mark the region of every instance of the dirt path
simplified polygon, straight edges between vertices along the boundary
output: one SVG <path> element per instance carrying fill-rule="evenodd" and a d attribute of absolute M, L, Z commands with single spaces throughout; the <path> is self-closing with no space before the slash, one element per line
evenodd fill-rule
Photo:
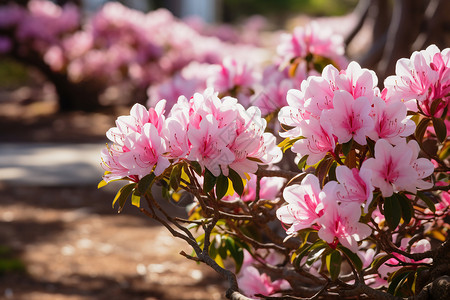
<path fill-rule="evenodd" d="M 48 300 L 105 299 L 222 299 L 225 289 L 221 279 L 207 268 L 187 260 L 179 255 L 180 250 L 191 251 L 182 242 L 170 237 L 167 231 L 142 215 L 133 207 L 128 207 L 120 216 L 110 206 L 114 195 L 112 191 L 98 190 L 94 187 L 13 187 L 1 186 L 0 191 L 1 206 L 0 213 L 0 247 L 8 253 L 11 262 L 12 258 L 24 264 L 26 271 L 9 271 L 0 275 L 0 299 Z"/>

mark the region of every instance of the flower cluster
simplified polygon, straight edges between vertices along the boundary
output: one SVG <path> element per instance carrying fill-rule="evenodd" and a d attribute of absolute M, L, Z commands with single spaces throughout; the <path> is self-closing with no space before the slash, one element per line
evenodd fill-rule
<path fill-rule="evenodd" d="M 409 59 L 405 58 L 400 59 L 396 65 L 396 75 L 389 76 L 385 82 L 386 91 L 385 92 L 387 102 L 391 102 L 400 101 L 404 102 L 408 109 L 412 111 L 416 111 L 420 110 L 425 116 L 441 116 L 449 104 L 450 96 L 450 49 L 446 49 L 441 52 L 436 45 L 431 45 L 424 50 L 414 52 Z"/>
<path fill-rule="evenodd" d="M 286 234 L 293 235 L 298 231 L 307 228 L 313 228 L 317 230 L 320 238 L 331 244 L 336 244 L 338 240 L 344 246 L 356 252 L 358 248 L 358 242 L 368 237 L 371 233 L 370 228 L 365 224 L 359 222 L 361 211 L 358 203 L 361 198 L 364 201 L 371 196 L 372 190 L 370 183 L 363 180 L 356 171 L 354 175 L 346 166 L 341 166 L 340 174 L 341 180 L 350 179 L 350 181 L 341 181 L 346 183 L 340 186 L 334 181 L 330 181 L 321 189 L 318 178 L 312 174 L 308 174 L 302 181 L 300 185 L 297 184 L 289 186 L 283 191 L 283 196 L 288 205 L 280 207 L 277 211 L 277 217 L 285 224 L 292 224 Z"/>
<path fill-rule="evenodd" d="M 278 218 L 285 224 L 293 224 L 286 233 L 293 234 L 303 228 L 314 228 L 319 230 L 319 237 L 331 244 L 336 237 L 341 244 L 356 252 L 357 242 L 365 238 L 371 233 L 367 226 L 358 222 L 361 215 L 360 207 L 363 203 L 366 213 L 373 198 L 374 188 L 378 188 L 384 198 L 399 192 L 416 193 L 417 189 L 426 189 L 432 187 L 432 183 L 423 180 L 434 172 L 434 165 L 427 159 L 418 157 L 420 147 L 416 141 L 411 140 L 407 143 L 405 138 L 415 132 L 415 124 L 407 115 L 407 108 L 403 102 L 394 98 L 386 99 L 377 87 L 378 80 L 374 72 L 360 67 L 357 63 L 351 62 L 347 69 L 340 71 L 330 65 L 324 69 L 321 76 L 311 76 L 301 84 L 301 90 L 289 90 L 287 96 L 289 106 L 283 107 L 279 114 L 279 119 L 282 124 L 289 126 L 289 130 L 279 134 L 293 141 L 291 149 L 310 165 L 321 162 L 328 154 L 339 162 L 345 158 L 348 166 L 338 166 L 335 170 L 337 181 L 330 181 L 321 189 L 317 178 L 312 175 L 307 175 L 301 185 L 293 185 L 285 189 L 284 197 L 289 204 L 279 209 L 277 213 Z M 358 161 L 349 162 L 349 152 L 344 153 L 344 147 L 353 152 Z M 369 143 L 374 146 L 370 157 L 366 157 Z"/>
<path fill-rule="evenodd" d="M 333 34 L 329 28 L 321 28 L 315 22 L 302 27 L 296 27 L 293 34 L 286 33 L 281 35 L 282 42 L 277 48 L 279 56 L 275 58 L 272 64 L 263 67 L 261 63 L 266 60 L 266 53 L 252 49 L 253 57 L 250 59 L 235 52 L 232 58 L 227 56 L 219 63 L 211 64 L 209 68 L 202 66 L 200 71 L 194 73 L 183 69 L 170 79 L 158 86 L 152 86 L 149 91 L 149 104 L 154 104 L 156 100 L 168 96 L 169 105 L 176 100 L 179 95 L 192 91 L 198 92 L 204 89 L 204 86 L 212 87 L 223 95 L 237 97 L 242 105 L 246 106 L 253 105 L 258 106 L 264 116 L 277 111 L 286 104 L 286 91 L 300 85 L 302 81 L 310 75 L 317 75 L 329 62 L 341 68 L 347 66 L 347 61 L 343 54 L 344 45 L 342 37 Z M 166 91 L 172 87 L 170 96 Z M 192 70 L 192 66 L 187 66 L 186 69 Z M 329 43 L 332 36 L 334 41 Z"/>
<path fill-rule="evenodd" d="M 449 94 L 450 90 L 449 49 L 441 51 L 433 45 L 397 63 L 397 74 L 386 79 L 381 90 L 375 72 L 343 58 L 343 40 L 313 23 L 283 36 L 273 63 L 264 67 L 239 55 L 231 57 L 217 55 L 186 64 L 183 57 L 166 57 L 164 67 L 174 75 L 149 89 L 151 108 L 136 104 L 128 116 L 119 117 L 107 134 L 112 143 L 102 153 L 105 181 L 124 179 L 132 181 L 117 193 L 121 209 L 129 195 L 142 212 L 159 221 L 191 245 L 195 254 L 185 257 L 206 263 L 231 279 L 229 294 L 237 293 L 236 280 L 241 291 L 249 297 L 288 295 L 315 297 L 344 294 L 354 286 L 363 288 L 368 296 L 378 295 L 373 288 L 390 286 L 387 291 L 397 295 L 413 296 L 423 275 L 434 270 L 435 254 L 449 245 L 444 243 L 433 253 L 429 240 L 444 241 L 448 236 L 448 157 L 450 146 L 447 136 Z M 161 186 L 163 197 L 181 202 L 183 192 L 191 193 L 188 219 L 174 218 L 161 207 L 149 187 L 156 182 Z M 222 262 L 231 257 L 236 263 L 236 277 L 230 276 Z M 186 35 L 174 40 L 173 49 L 192 43 Z M 279 128 L 283 140 L 277 147 L 274 132 Z M 140 197 L 146 198 L 148 210 L 139 204 Z M 295 155 L 285 155 L 282 162 L 282 152 L 290 149 Z M 270 123 L 278 112 L 278 124 Z M 191 30 L 200 24 L 191 23 Z M 189 229 L 182 224 L 189 223 Z"/>
<path fill-rule="evenodd" d="M 261 116 L 258 108 L 252 107 L 246 110 L 232 97 L 219 98 L 218 93 L 208 88 L 204 93 L 197 93 L 188 100 L 185 96 L 180 97 L 169 113 L 166 119 L 165 114 L 165 100 L 160 101 L 155 107 L 148 110 L 140 104 L 134 105 L 129 116 L 119 117 L 116 122 L 116 127 L 112 128 L 107 132 L 107 137 L 114 143 L 102 152 L 103 167 L 108 171 L 103 178 L 107 181 L 127 177 L 132 180 L 137 181 L 153 171 L 157 177 L 172 163 L 182 160 L 186 160 L 198 162 L 203 170 L 207 169 L 215 176 L 222 174 L 228 176 L 229 168 L 238 173 L 242 178 L 246 178 L 246 173 L 256 173 L 259 164 L 271 164 L 279 162 L 282 158 L 281 151 L 276 145 L 274 135 L 265 132 L 266 122 Z"/>

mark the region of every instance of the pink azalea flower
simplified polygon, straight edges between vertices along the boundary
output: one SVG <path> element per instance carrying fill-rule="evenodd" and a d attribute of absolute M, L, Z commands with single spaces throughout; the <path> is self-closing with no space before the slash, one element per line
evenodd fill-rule
<path fill-rule="evenodd" d="M 301 87 L 302 95 L 304 103 L 304 109 L 308 114 L 318 118 L 321 114 L 324 109 L 333 109 L 333 102 L 334 92 L 336 89 L 333 83 L 325 75 L 329 75 L 329 71 L 333 70 L 338 71 L 332 66 L 330 65 L 324 68 L 322 77 L 318 76 L 310 76 L 307 80 L 302 82 Z"/>
<path fill-rule="evenodd" d="M 379 139 L 375 145 L 375 158 L 370 158 L 363 162 L 361 169 L 367 168 L 372 171 L 372 184 L 381 190 L 383 197 L 390 197 L 394 192 L 405 191 L 415 193 L 418 188 L 430 188 L 433 184 L 423 181 L 422 179 L 432 174 L 434 170 L 434 166 L 429 160 L 422 158 L 417 158 L 419 148 L 416 141 L 412 140 L 407 144 L 403 143 L 396 146 L 390 145 L 385 139 Z"/>
<path fill-rule="evenodd" d="M 131 133 L 124 139 L 125 147 L 131 150 L 123 153 L 119 158 L 119 163 L 129 170 L 130 175 L 135 175 L 141 178 L 150 173 L 154 170 L 155 175 L 160 175 L 170 164 L 167 158 L 163 156 L 166 150 L 165 140 L 159 135 L 158 130 L 152 123 L 146 123 L 142 128 L 141 133 Z"/>
<path fill-rule="evenodd" d="M 102 167 L 112 173 L 104 175 L 104 180 L 107 181 L 128 177 L 136 181 L 142 177 L 154 171 L 156 175 L 160 175 L 170 164 L 167 158 L 163 156 L 166 150 L 166 141 L 161 137 L 160 133 L 164 125 L 165 120 L 164 113 L 165 101 L 160 101 L 154 109 L 152 108 L 148 110 L 143 106 L 139 104 L 135 104 L 132 108 L 129 116 L 120 116 L 116 121 L 116 126 L 108 130 L 106 135 L 114 144 L 102 151 Z"/>
<path fill-rule="evenodd" d="M 238 119 L 236 123 L 237 126 L 235 139 L 229 145 L 230 150 L 232 150 L 235 155 L 235 161 L 229 166 L 234 170 L 240 174 L 244 178 L 246 173 L 255 173 L 258 167 L 258 163 L 255 159 L 259 160 L 265 164 L 271 164 L 279 162 L 283 156 L 280 149 L 276 144 L 276 140 L 273 134 L 264 132 L 267 124 L 266 120 L 261 117 L 261 113 L 258 108 L 253 106 L 246 110 L 241 107 L 238 108 Z"/>
<path fill-rule="evenodd" d="M 11 40 L 10 39 L 6 37 L 0 36 L 0 54 L 4 54 L 9 52 L 12 48 L 13 45 Z"/>
<path fill-rule="evenodd" d="M 188 123 L 175 117 L 168 117 L 165 123 L 165 126 L 162 131 L 162 135 L 167 142 L 167 156 L 171 158 L 184 158 L 189 152 L 190 148 L 189 141 L 187 135 Z"/>
<path fill-rule="evenodd" d="M 260 108 L 262 115 L 267 115 L 278 110 L 287 105 L 286 97 L 289 90 L 299 85 L 307 77 L 305 76 L 298 75 L 294 78 L 289 77 L 287 70 L 281 72 L 276 65 L 271 65 L 264 70 L 262 80 L 258 89 L 255 90 L 255 94 L 251 100 L 251 104 Z M 298 72 L 295 74 L 306 74 L 306 70 L 305 72 Z"/>
<path fill-rule="evenodd" d="M 370 204 L 373 199 L 373 192 L 374 188 L 371 182 L 372 172 L 368 169 L 363 169 L 359 170 L 359 172 L 357 168 L 350 169 L 346 166 L 338 166 L 336 169 L 336 177 L 340 184 L 337 188 L 337 196 L 338 200 L 344 203 L 352 203 L 365 204 L 364 208 L 366 213 Z"/>
<path fill-rule="evenodd" d="M 321 118 L 329 119 L 333 127 L 333 133 L 337 136 L 339 144 L 345 143 L 349 141 L 353 138 L 359 145 L 367 145 L 366 136 L 369 131 L 373 129 L 373 121 L 369 114 L 371 108 L 369 100 L 364 96 L 354 99 L 350 93 L 346 91 L 335 91 L 333 99 L 333 104 L 334 108 L 323 112 Z"/>
<path fill-rule="evenodd" d="M 239 99 L 242 104 L 246 105 L 250 102 L 250 97 L 253 93 L 253 87 L 259 80 L 259 73 L 255 72 L 254 69 L 249 62 L 241 62 L 230 57 L 225 57 L 222 64 L 217 66 L 216 70 L 211 72 L 211 76 L 207 80 L 207 86 L 213 88 L 223 94 L 235 96 Z"/>
<path fill-rule="evenodd" d="M 260 294 L 266 296 L 272 295 L 273 294 L 284 289 L 289 289 L 290 287 L 289 283 L 283 279 L 279 279 L 273 282 L 267 274 L 263 273 L 261 274 L 258 269 L 253 266 L 248 266 L 243 268 L 240 274 L 237 279 L 239 287 L 244 294 L 249 297 L 255 297 L 255 295 Z M 251 299 L 257 299 L 256 297 Z"/>
<path fill-rule="evenodd" d="M 319 217 L 323 216 L 323 206 L 322 201 L 319 196 L 321 190 L 318 178 L 311 174 L 307 174 L 300 185 L 296 184 L 286 187 L 283 192 L 283 198 L 289 204 L 279 208 L 276 213 L 278 219 L 285 224 L 292 224 L 290 228 L 285 232 L 289 235 L 292 235 L 299 230 L 312 227 Z"/>
<path fill-rule="evenodd" d="M 347 62 L 344 56 L 344 45 L 342 36 L 335 34 L 328 28 L 321 27 L 317 22 L 312 22 L 304 27 L 296 27 L 292 34 L 282 34 L 280 43 L 277 48 L 277 53 L 282 59 L 285 64 L 298 57 L 306 58 L 308 54 L 328 58 L 332 60 L 341 67 L 345 67 Z"/>
<path fill-rule="evenodd" d="M 296 138 L 302 135 L 301 130 L 304 120 L 309 119 L 309 115 L 304 108 L 304 98 L 303 98 L 300 90 L 292 89 L 287 92 L 287 97 L 288 106 L 282 107 L 278 115 L 278 119 L 280 123 L 288 126 L 293 128 L 284 132 L 280 132 L 280 136 L 285 137 Z"/>
<path fill-rule="evenodd" d="M 333 150 L 335 142 L 332 136 L 336 136 L 339 143 L 344 143 L 353 138 L 361 145 L 366 145 L 366 136 L 372 133 L 374 125 L 373 116 L 374 114 L 371 109 L 372 100 L 380 94 L 379 89 L 376 87 L 378 80 L 374 72 L 370 70 L 361 68 L 356 62 L 351 62 L 346 70 L 339 71 L 332 65 L 326 66 L 323 70 L 321 76 L 311 76 L 302 82 L 300 90 L 289 90 L 287 96 L 288 106 L 281 108 L 278 116 L 279 122 L 292 128 L 279 134 L 283 137 L 296 138 L 305 136 L 306 140 L 299 141 L 292 147 L 292 151 L 305 155 L 311 155 L 315 157 L 310 159 L 309 164 L 313 161 L 318 162 L 328 151 Z M 325 131 L 320 134 L 318 123 Z M 310 140 L 314 135 L 314 141 Z"/>
<path fill-rule="evenodd" d="M 189 140 L 192 145 L 191 150 L 188 156 L 188 160 L 198 161 L 202 168 L 206 168 L 215 176 L 219 176 L 221 172 L 221 166 L 226 166 L 232 163 L 235 159 L 234 153 L 228 148 L 226 143 L 223 138 L 223 136 L 227 136 L 229 130 L 227 127 L 219 128 L 219 125 L 216 119 L 211 115 L 207 115 L 199 122 L 199 128 L 190 127 L 188 133 Z"/>
<path fill-rule="evenodd" d="M 147 103 L 148 106 L 153 106 L 160 99 L 166 99 L 169 107 L 176 103 L 178 98 L 183 95 L 192 95 L 197 92 L 203 92 L 206 88 L 206 79 L 210 76 L 212 65 L 208 64 L 202 64 L 194 61 L 167 80 L 159 84 L 150 86 L 147 92 L 149 99 Z"/>
<path fill-rule="evenodd" d="M 440 116 L 443 110 L 448 104 L 450 98 L 449 94 L 450 90 L 450 49 L 446 49 L 441 52 L 435 45 L 431 45 L 425 50 L 414 52 L 409 59 L 403 58 L 399 60 L 396 65 L 396 75 L 390 76 L 385 80 L 386 94 L 387 101 L 404 101 L 409 110 L 416 111 L 418 105 L 425 115 L 431 116 L 430 108 L 434 100 L 439 99 L 443 100 L 434 113 L 434 116 Z"/>
<path fill-rule="evenodd" d="M 355 99 L 362 96 L 368 97 L 370 101 L 374 95 L 379 94 L 379 91 L 377 87 L 378 79 L 374 71 L 368 69 L 362 68 L 358 63 L 353 61 L 348 65 L 347 69 L 340 71 L 339 74 L 335 79 L 335 83 L 338 88 L 349 92 Z"/>
<path fill-rule="evenodd" d="M 15 26 L 24 18 L 27 13 L 25 9 L 18 5 L 14 3 L 11 2 L 7 5 L 3 5 L 0 10 L 0 28 L 4 29 L 9 28 Z"/>
<path fill-rule="evenodd" d="M 360 205 L 356 204 L 339 205 L 336 193 L 336 182 L 329 182 L 324 188 L 320 195 L 324 207 L 322 216 L 317 221 L 320 227 L 318 232 L 318 236 L 329 244 L 334 244 L 337 240 L 345 247 L 356 253 L 358 249 L 358 242 L 366 238 L 371 234 L 371 230 L 369 226 L 359 222 L 361 214 Z M 329 188 L 325 189 L 328 184 Z"/>
<path fill-rule="evenodd" d="M 251 66 L 246 63 L 239 62 L 234 59 L 230 57 L 225 57 L 221 65 L 217 67 L 218 72 L 213 73 L 211 77 L 208 79 L 207 84 L 209 87 L 214 87 L 214 89 L 220 92 L 224 92 L 232 89 L 238 86 L 243 87 L 249 87 L 253 85 L 258 79 Z"/>
<path fill-rule="evenodd" d="M 407 110 L 405 104 L 401 102 L 393 102 L 385 103 L 380 97 L 375 97 L 373 100 L 373 108 L 371 114 L 375 121 L 375 125 L 372 131 L 368 133 L 368 137 L 375 141 L 383 138 L 393 144 L 397 144 L 401 142 L 402 139 L 414 133 L 416 127 L 414 122 L 407 117 Z"/>
<path fill-rule="evenodd" d="M 272 164 L 281 160 L 282 154 L 273 134 L 265 132 L 266 122 L 261 116 L 259 109 L 253 106 L 246 110 L 241 105 L 237 103 L 237 99 L 230 97 L 219 98 L 218 93 L 209 88 L 202 93 L 195 93 L 193 97 L 188 100 L 183 96 L 179 97 L 178 102 L 174 105 L 166 122 L 166 126 L 163 130 L 163 134 L 167 141 L 169 150 L 167 156 L 173 158 L 182 158 L 187 154 L 186 159 L 198 161 L 203 168 L 208 168 L 216 177 L 222 172 L 227 177 L 230 168 L 237 172 L 244 179 L 247 173 L 252 173 L 256 172 L 259 164 Z"/>
<path fill-rule="evenodd" d="M 301 157 L 308 155 L 306 163 L 309 165 L 313 165 L 321 160 L 329 152 L 334 152 L 336 142 L 333 136 L 333 128 L 330 122 L 321 117 L 320 121 L 312 117 L 311 119 L 303 121 L 305 125 L 301 127 L 302 129 L 301 134 L 304 138 L 295 142 L 291 149 L 294 153 L 298 153 Z"/>
<path fill-rule="evenodd" d="M 102 150 L 101 155 L 101 166 L 104 170 L 109 172 L 104 175 L 103 178 L 106 182 L 119 179 L 124 178 L 130 175 L 128 168 L 124 167 L 118 160 L 120 155 L 124 153 L 123 147 L 116 144 L 112 144 L 111 146 L 108 146 Z"/>
<path fill-rule="evenodd" d="M 165 107 L 165 100 L 159 102 L 155 108 L 151 108 L 148 110 L 142 105 L 137 103 L 133 106 L 128 116 L 120 116 L 116 121 L 116 126 L 108 130 L 106 134 L 109 139 L 115 143 L 122 146 L 124 145 L 124 140 L 127 135 L 133 132 L 137 133 L 141 133 L 143 126 L 147 123 L 151 123 L 157 128 L 159 133 L 162 130 L 165 119 L 164 113 Z"/>

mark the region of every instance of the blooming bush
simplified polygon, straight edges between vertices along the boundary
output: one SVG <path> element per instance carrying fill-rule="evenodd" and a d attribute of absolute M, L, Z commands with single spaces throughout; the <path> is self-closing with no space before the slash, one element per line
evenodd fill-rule
<path fill-rule="evenodd" d="M 438 280 L 449 274 L 450 251 L 448 239 L 449 157 L 450 142 L 447 137 L 450 78 L 450 50 L 440 50 L 434 45 L 398 61 L 395 75 L 388 77 L 380 91 L 376 73 L 357 64 L 337 61 L 333 51 L 340 52 L 335 40 L 329 41 L 322 35 L 315 36 L 309 29 L 295 31 L 292 36 L 285 35 L 279 48 L 278 63 L 267 68 L 263 74 L 273 74 L 274 85 L 266 85 L 266 98 L 254 96 L 257 89 L 249 88 L 250 99 L 240 93 L 255 82 L 252 71 L 230 59 L 221 64 L 219 77 L 212 77 L 205 90 L 180 97 L 166 113 L 166 100 L 160 100 L 150 110 L 136 103 L 128 116 L 121 116 L 106 134 L 112 143 L 102 153 L 102 165 L 106 172 L 99 187 L 117 179 L 130 182 L 120 189 L 113 201 L 122 211 L 128 198 L 146 215 L 160 222 L 176 237 L 183 239 L 193 248 L 193 254 L 181 253 L 186 258 L 207 264 L 229 281 L 227 297 L 231 299 L 288 299 L 328 297 L 347 298 L 364 295 L 378 299 L 414 296 L 424 300 Z M 187 219 L 177 218 L 161 207 L 158 189 L 162 191 L 162 198 L 178 203 L 182 197 L 190 200 Z M 325 59 L 334 64 L 320 65 Z M 274 115 L 278 116 L 279 123 L 274 122 Z"/>
<path fill-rule="evenodd" d="M 228 41 L 220 38 L 221 29 L 207 33 L 189 23 L 176 18 L 169 11 L 161 9 L 145 13 L 128 8 L 117 2 L 109 2 L 91 16 L 82 18 L 82 13 L 76 5 L 67 4 L 61 7 L 48 0 L 29 0 L 27 6 L 21 6 L 11 1 L 0 6 L 0 56 L 8 56 L 37 68 L 55 85 L 62 109 L 92 109 L 99 105 L 99 97 L 107 88 L 116 87 L 123 94 L 142 95 L 151 85 L 153 93 L 161 90 L 177 77 L 188 82 L 172 84 L 183 88 L 182 93 L 176 93 L 176 89 L 170 88 L 176 95 L 167 99 L 172 106 L 179 96 L 186 92 L 192 93 L 200 90 L 192 89 L 192 85 L 205 89 L 206 83 L 194 79 L 207 77 L 191 74 L 185 70 L 191 63 L 219 66 L 229 53 L 233 53 L 233 59 L 251 64 L 259 64 L 267 58 L 266 50 L 256 44 L 255 40 L 259 40 L 259 27 L 253 25 L 253 40 L 240 39 Z"/>

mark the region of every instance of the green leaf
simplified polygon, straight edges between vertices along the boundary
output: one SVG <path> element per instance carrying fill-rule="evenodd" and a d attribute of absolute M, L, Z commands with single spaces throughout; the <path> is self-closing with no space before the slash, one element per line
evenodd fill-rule
<path fill-rule="evenodd" d="M 208 169 L 205 169 L 204 177 L 203 190 L 206 193 L 210 192 L 214 187 L 216 185 L 217 179 Z"/>
<path fill-rule="evenodd" d="M 423 138 L 427 128 L 430 121 L 430 119 L 429 118 L 425 118 L 421 120 L 417 126 L 415 131 L 415 135 L 416 139 L 419 144 L 422 144 Z"/>
<path fill-rule="evenodd" d="M 171 188 L 175 191 L 178 189 L 180 183 L 181 173 L 183 166 L 182 164 L 176 164 L 172 169 L 169 180 L 169 184 Z"/>
<path fill-rule="evenodd" d="M 330 167 L 328 173 L 328 179 L 331 181 L 337 181 L 336 174 L 337 162 L 333 161 L 333 162 Z"/>
<path fill-rule="evenodd" d="M 133 193 L 132 196 L 131 200 L 132 204 L 133 205 L 139 208 L 140 206 L 140 198 L 142 198 L 138 195 L 135 194 L 137 193 Z"/>
<path fill-rule="evenodd" d="M 437 98 L 439 99 L 435 99 L 432 103 L 430 107 L 430 115 L 435 115 L 436 111 L 436 110 L 441 102 L 443 101 L 442 98 Z"/>
<path fill-rule="evenodd" d="M 203 174 L 202 173 L 202 169 L 200 164 L 196 161 L 190 161 L 189 163 L 194 171 L 199 175 Z"/>
<path fill-rule="evenodd" d="M 219 248 L 218 249 L 218 253 L 222 259 L 226 259 L 228 255 L 227 254 L 227 247 L 225 243 L 224 244 L 223 240 L 222 238 L 222 242 Z"/>
<path fill-rule="evenodd" d="M 205 236 L 205 234 L 200 234 L 202 235 L 199 235 L 196 239 L 197 244 L 202 248 L 203 248 Z"/>
<path fill-rule="evenodd" d="M 308 159 L 309 155 L 303 155 L 298 164 L 298 168 L 299 170 L 303 170 L 305 168 L 307 159 Z"/>
<path fill-rule="evenodd" d="M 312 247 L 311 251 L 309 252 L 308 257 L 306 261 L 306 265 L 309 267 L 321 257 L 327 249 L 328 247 L 326 246 L 329 246 L 325 244 L 325 245 L 318 246 L 316 247 Z"/>
<path fill-rule="evenodd" d="M 388 260 L 394 256 L 392 254 L 388 254 L 386 255 L 380 256 L 375 259 L 371 264 L 371 267 L 369 268 L 373 269 L 378 270 L 378 268 Z"/>
<path fill-rule="evenodd" d="M 434 214 L 436 210 L 434 202 L 424 193 L 418 190 L 417 195 L 420 199 L 424 201 L 428 208 L 429 208 Z"/>
<path fill-rule="evenodd" d="M 234 273 L 239 273 L 240 270 L 242 266 L 244 258 L 244 253 L 242 248 L 237 244 L 233 238 L 229 237 L 224 241 L 229 251 L 231 256 L 234 260 L 236 264 L 236 272 Z"/>
<path fill-rule="evenodd" d="M 351 140 L 347 142 L 343 144 L 342 145 L 342 150 L 344 155 L 347 156 L 352 148 L 353 143 L 353 139 L 354 138 L 350 139 Z"/>
<path fill-rule="evenodd" d="M 385 217 L 390 229 L 393 230 L 397 227 L 399 223 L 401 218 L 402 210 L 398 199 L 397 194 L 394 193 L 391 197 L 388 197 L 384 198 L 384 211 Z"/>
<path fill-rule="evenodd" d="M 317 247 L 324 246 L 324 242 L 321 240 L 317 240 L 315 243 L 309 244 L 304 243 L 295 253 L 297 253 L 297 255 L 294 260 L 294 263 L 296 267 L 299 267 L 302 259 L 313 249 Z"/>
<path fill-rule="evenodd" d="M 238 193 L 236 194 L 242 195 L 244 191 L 244 186 L 243 181 L 239 174 L 235 171 L 233 169 L 229 168 L 229 175 L 228 177 L 231 181 L 233 185 L 233 189 Z"/>
<path fill-rule="evenodd" d="M 342 261 L 342 259 L 341 255 L 339 251 L 334 250 L 326 256 L 326 265 L 329 272 L 330 276 L 333 281 L 337 279 L 339 275 Z"/>
<path fill-rule="evenodd" d="M 218 178 L 217 176 L 216 190 L 216 194 L 217 200 L 219 200 L 223 198 L 227 192 L 229 182 L 227 177 L 226 177 L 222 174 L 220 174 Z"/>
<path fill-rule="evenodd" d="M 397 198 L 401 207 L 402 215 L 404 221 L 407 225 L 409 223 L 411 219 L 414 214 L 414 210 L 412 204 L 412 202 L 403 194 L 397 194 Z"/>
<path fill-rule="evenodd" d="M 302 243 L 299 249 L 300 249 L 307 243 L 309 235 L 312 233 L 310 232 L 317 232 L 310 228 L 305 228 L 307 229 L 303 229 L 299 231 L 298 230 L 298 235 L 302 242 Z"/>
<path fill-rule="evenodd" d="M 117 200 L 119 204 L 119 206 L 118 212 L 120 213 L 123 209 L 125 203 L 128 198 L 132 192 L 136 185 L 136 183 L 131 183 L 129 184 L 124 186 L 119 190 L 114 199 L 112 204 L 113 208 Z"/>
<path fill-rule="evenodd" d="M 169 191 L 170 187 L 167 181 L 167 179 L 163 179 L 158 182 L 160 183 L 162 188 L 161 187 L 161 192 L 162 196 L 164 199 L 168 199 L 170 198 L 170 194 Z"/>
<path fill-rule="evenodd" d="M 156 176 L 153 172 L 143 177 L 139 182 L 137 187 L 141 195 L 145 195 L 151 188 L 153 181 L 156 177 Z"/>
<path fill-rule="evenodd" d="M 428 269 L 429 268 L 423 267 L 418 267 L 414 273 L 413 284 L 412 282 L 411 289 L 414 295 L 416 294 L 416 288 L 417 278 L 421 272 Z"/>
<path fill-rule="evenodd" d="M 433 117 L 432 119 L 435 132 L 438 139 L 441 143 L 445 141 L 447 136 L 447 129 L 445 123 L 443 119 Z"/>
<path fill-rule="evenodd" d="M 330 168 L 334 161 L 332 157 L 328 156 L 325 157 L 325 158 L 320 161 L 316 169 L 315 175 L 318 177 L 321 187 L 323 187 L 324 181 L 328 173 Z"/>
<path fill-rule="evenodd" d="M 387 292 L 393 295 L 396 295 L 404 282 L 411 272 L 414 272 L 410 270 L 406 271 L 403 271 L 399 270 L 400 272 L 397 271 L 394 275 L 389 285 L 388 290 Z"/>
<path fill-rule="evenodd" d="M 357 254 L 353 252 L 349 249 L 343 246 L 339 245 L 338 248 L 338 250 L 342 252 L 346 257 L 347 259 L 351 261 L 357 270 L 360 271 L 362 270 L 363 264 L 361 260 Z"/>

